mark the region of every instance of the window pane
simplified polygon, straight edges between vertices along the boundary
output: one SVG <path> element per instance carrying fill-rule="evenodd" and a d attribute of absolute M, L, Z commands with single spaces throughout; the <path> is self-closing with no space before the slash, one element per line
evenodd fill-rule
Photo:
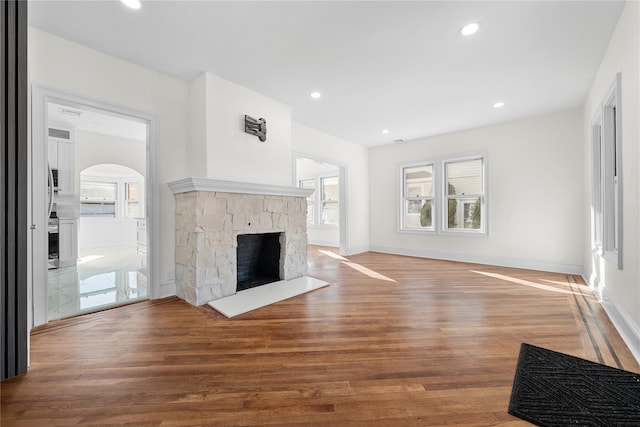
<path fill-rule="evenodd" d="M 338 177 L 328 177 L 326 178 L 321 178 L 322 194 L 322 200 L 330 200 L 335 201 L 339 200 L 338 185 Z"/>
<path fill-rule="evenodd" d="M 130 182 L 125 184 L 125 188 L 126 198 L 128 200 L 139 200 L 140 196 L 140 183 L 134 182 Z"/>
<path fill-rule="evenodd" d="M 116 200 L 117 194 L 117 184 L 114 182 L 103 182 L 81 181 L 80 190 L 80 199 L 97 200 Z"/>
<path fill-rule="evenodd" d="M 431 228 L 433 224 L 432 221 L 432 200 L 406 200 L 404 219 L 404 226 L 407 228 Z"/>
<path fill-rule="evenodd" d="M 404 194 L 405 197 L 412 197 L 431 196 L 433 193 L 433 165 L 423 165 L 425 166 L 410 167 L 404 168 L 404 179 L 405 183 Z"/>
<path fill-rule="evenodd" d="M 475 199 L 463 201 L 464 228 L 478 230 L 481 228 L 482 218 L 482 212 L 480 198 Z"/>
<path fill-rule="evenodd" d="M 137 218 L 142 217 L 140 210 L 140 203 L 137 201 L 127 201 L 126 203 L 127 217 L 132 218 Z"/>
<path fill-rule="evenodd" d="M 464 199 L 456 198 L 449 198 L 448 200 L 447 225 L 449 229 L 459 229 L 480 230 L 482 225 L 482 213 L 481 198 L 468 198 Z"/>
<path fill-rule="evenodd" d="M 116 218 L 116 211 L 115 202 L 92 202 L 82 201 L 80 204 L 80 216 L 99 217 L 109 217 Z"/>
<path fill-rule="evenodd" d="M 446 163 L 447 187 L 447 195 L 483 194 L 482 165 L 482 159 L 477 159 L 466 161 Z"/>
<path fill-rule="evenodd" d="M 307 198 L 307 224 L 313 225 L 315 221 L 314 202 L 315 193 L 311 193 Z M 315 189 L 315 179 L 307 179 L 299 180 L 299 187 L 307 189 Z"/>
<path fill-rule="evenodd" d="M 339 216 L 338 207 L 338 202 L 322 202 L 322 224 L 331 225 L 337 225 Z"/>

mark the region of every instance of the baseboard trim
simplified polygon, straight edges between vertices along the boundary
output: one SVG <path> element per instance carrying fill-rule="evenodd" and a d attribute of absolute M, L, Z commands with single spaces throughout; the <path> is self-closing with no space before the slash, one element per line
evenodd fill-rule
<path fill-rule="evenodd" d="M 640 330 L 637 325 L 635 325 L 629 315 L 610 298 L 605 288 L 602 293 L 602 299 L 601 304 L 618 332 L 625 343 L 638 363 L 640 363 Z"/>
<path fill-rule="evenodd" d="M 356 255 L 362 253 L 368 252 L 370 251 L 370 247 L 368 246 L 362 246 L 358 247 L 352 247 L 348 248 L 348 253 L 346 254 L 347 256 Z"/>
<path fill-rule="evenodd" d="M 159 291 L 159 294 L 157 298 L 164 298 L 177 295 L 176 294 L 176 285 L 175 281 L 171 281 L 166 283 L 161 284 Z"/>
<path fill-rule="evenodd" d="M 339 247 L 339 243 L 338 243 L 334 241 L 325 241 L 321 240 L 309 239 L 308 242 L 309 245 L 321 246 L 332 247 Z"/>
<path fill-rule="evenodd" d="M 403 248 L 378 245 L 370 245 L 370 251 L 399 255 L 463 262 L 523 269 L 561 273 L 568 274 L 582 275 L 582 265 L 565 264 L 543 261 L 513 258 L 486 256 L 474 254 L 451 252 L 428 249 Z"/>

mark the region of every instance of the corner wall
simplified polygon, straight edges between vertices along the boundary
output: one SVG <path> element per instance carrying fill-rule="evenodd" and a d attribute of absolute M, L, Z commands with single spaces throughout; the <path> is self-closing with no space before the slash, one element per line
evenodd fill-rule
<path fill-rule="evenodd" d="M 371 220 L 370 233 L 372 250 L 391 253 L 578 274 L 582 273 L 583 217 L 583 181 L 582 114 L 576 110 L 516 121 L 460 132 L 374 148 L 370 152 Z M 488 237 L 468 235 L 464 236 L 399 232 L 400 190 L 400 167 L 404 164 L 469 155 L 487 154 L 487 199 Z"/>
<path fill-rule="evenodd" d="M 639 147 L 640 135 L 640 3 L 632 1 L 626 4 L 595 78 L 583 110 L 584 128 L 584 136 L 583 145 L 585 154 L 584 167 L 585 171 L 584 180 L 585 201 L 583 207 L 585 222 L 582 232 L 586 236 L 583 255 L 584 269 L 584 276 L 594 288 L 601 290 L 602 303 L 616 327 L 636 358 L 640 362 L 640 220 L 639 198 L 640 194 L 640 151 Z M 592 177 L 591 164 L 591 124 L 596 112 L 613 83 L 617 72 L 621 72 L 622 82 L 621 108 L 622 122 L 622 171 L 623 237 L 622 241 L 623 259 L 623 269 L 619 270 L 592 251 L 591 202 Z"/>

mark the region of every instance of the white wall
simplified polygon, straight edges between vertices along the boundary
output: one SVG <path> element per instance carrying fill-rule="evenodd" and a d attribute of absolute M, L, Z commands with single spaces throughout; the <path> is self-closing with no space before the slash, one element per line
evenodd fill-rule
<path fill-rule="evenodd" d="M 87 168 L 99 164 L 111 164 L 122 165 L 130 168 L 142 175 L 146 175 L 146 147 L 144 142 L 136 141 L 99 134 L 81 131 L 75 131 L 75 188 L 80 189 L 80 173 Z"/>
<path fill-rule="evenodd" d="M 158 163 L 158 179 L 160 211 L 160 268 L 158 280 L 165 293 L 175 293 L 174 274 L 174 248 L 175 228 L 174 197 L 166 183 L 192 175 L 189 150 L 185 148 L 190 137 L 189 120 L 189 102 L 190 88 L 188 83 L 115 58 L 34 28 L 30 28 L 28 36 L 29 83 L 157 116 L 159 120 Z"/>
<path fill-rule="evenodd" d="M 75 188 L 80 189 L 81 175 L 100 178 L 109 177 L 119 181 L 119 186 L 123 186 L 123 180 L 140 180 L 143 189 L 141 207 L 144 213 L 144 198 L 145 181 L 143 177 L 146 169 L 146 146 L 144 142 L 131 140 L 89 132 L 75 131 Z M 90 248 L 114 246 L 135 246 L 137 242 L 137 220 L 124 216 L 124 206 L 119 206 L 119 218 L 100 218 L 78 217 L 78 242 L 79 256 L 86 256 L 86 249 Z M 101 165 L 98 170 L 95 165 Z"/>
<path fill-rule="evenodd" d="M 394 253 L 581 274 L 582 269 L 583 219 L 582 215 L 583 199 L 583 172 L 582 117 L 580 111 L 569 111 L 408 142 L 373 148 L 370 152 L 371 220 L 370 233 L 372 250 Z M 487 177 L 488 237 L 399 232 L 400 168 L 403 164 L 473 154 L 487 154 Z"/>
<path fill-rule="evenodd" d="M 640 360 L 640 249 L 639 245 L 640 233 L 639 185 L 640 153 L 639 147 L 640 135 L 640 30 L 640 2 L 627 2 L 598 71 L 583 111 L 584 129 L 585 175 L 584 179 L 585 201 L 583 208 L 586 218 L 582 232 L 587 237 L 584 246 L 584 274 L 595 287 L 602 288 L 603 305 L 637 359 Z M 591 219 L 590 215 L 592 179 L 591 174 L 591 123 L 597 109 L 614 82 L 617 72 L 621 72 L 622 82 L 622 151 L 622 208 L 623 212 L 622 227 L 623 269 L 618 271 L 617 266 L 605 261 L 591 250 Z"/>
<path fill-rule="evenodd" d="M 92 248 L 122 246 L 135 246 L 137 241 L 137 224 L 135 219 L 127 218 L 118 219 L 100 218 L 89 218 L 81 217 L 78 221 L 78 243 L 79 257 L 86 256 L 88 249 Z"/>
<path fill-rule="evenodd" d="M 292 147 L 295 153 L 312 158 L 346 166 L 346 187 L 347 197 L 345 202 L 347 207 L 347 230 L 346 255 L 367 251 L 369 246 L 369 151 L 364 147 L 347 141 L 312 129 L 294 122 L 292 126 Z"/>
<path fill-rule="evenodd" d="M 190 140 L 188 146 L 188 162 L 191 167 L 191 172 L 190 176 L 197 177 L 207 177 L 207 112 L 206 89 L 206 73 L 203 73 L 190 83 L 190 124 Z"/>
<path fill-rule="evenodd" d="M 291 153 L 291 114 L 290 107 L 265 96 L 209 73 L 205 73 L 206 109 L 206 144 L 207 178 L 244 182 L 287 186 L 291 184 L 292 168 L 290 159 Z M 258 137 L 244 132 L 244 118 L 245 114 L 257 119 L 264 118 L 267 123 L 267 138 L 265 142 L 261 142 Z M 200 86 L 201 82 L 198 78 L 195 83 Z"/>

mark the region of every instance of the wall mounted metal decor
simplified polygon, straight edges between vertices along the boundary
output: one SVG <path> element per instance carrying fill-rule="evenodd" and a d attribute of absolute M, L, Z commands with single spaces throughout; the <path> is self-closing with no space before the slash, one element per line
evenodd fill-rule
<path fill-rule="evenodd" d="M 266 125 L 266 121 L 264 118 L 256 119 L 245 114 L 245 132 L 254 135 L 258 136 L 259 140 L 263 142 L 266 141 L 266 131 L 267 133 Z"/>

